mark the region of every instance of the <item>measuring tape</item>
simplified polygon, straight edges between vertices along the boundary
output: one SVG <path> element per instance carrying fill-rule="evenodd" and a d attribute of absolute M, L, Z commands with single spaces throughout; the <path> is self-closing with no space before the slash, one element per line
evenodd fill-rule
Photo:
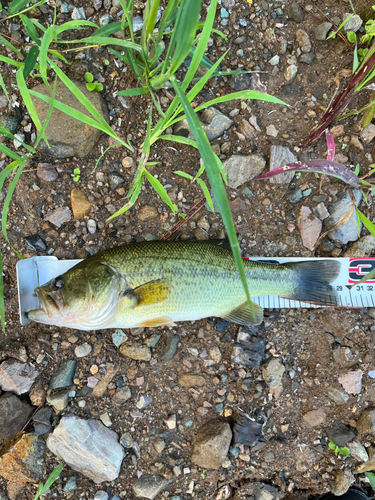
<path fill-rule="evenodd" d="M 20 321 L 23 326 L 31 322 L 25 314 L 29 311 L 40 307 L 39 301 L 34 292 L 35 288 L 66 272 L 82 260 L 59 260 L 51 255 L 43 257 L 34 257 L 19 261 L 16 266 L 18 290 Z M 375 258 L 335 258 L 329 260 L 335 260 L 341 263 L 340 273 L 336 281 L 327 286 L 327 290 L 336 292 L 338 299 L 338 306 L 353 308 L 375 307 L 375 276 L 364 283 L 356 285 L 363 277 L 375 268 Z M 252 298 L 252 300 L 264 308 L 317 308 L 322 306 L 284 298 L 274 295 L 266 295 Z M 261 261 L 276 264 L 306 261 L 315 261 L 320 260 L 315 258 L 282 257 L 278 258 L 251 257 L 243 260 Z"/>

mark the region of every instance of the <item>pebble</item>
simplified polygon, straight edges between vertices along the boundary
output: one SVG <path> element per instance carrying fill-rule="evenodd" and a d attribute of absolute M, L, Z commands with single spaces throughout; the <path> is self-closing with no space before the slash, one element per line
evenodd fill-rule
<path fill-rule="evenodd" d="M 297 66 L 293 64 L 291 64 L 286 68 L 284 73 L 284 77 L 286 81 L 289 81 L 295 78 L 296 75 L 298 70 Z"/>
<path fill-rule="evenodd" d="M 229 130 L 233 124 L 233 121 L 228 117 L 219 111 L 215 108 L 211 106 L 203 111 L 201 115 L 201 119 L 205 124 L 203 127 L 207 137 L 210 142 L 217 139 L 222 136 L 225 132 Z"/>
<path fill-rule="evenodd" d="M 363 372 L 359 369 L 360 370 L 350 371 L 345 374 L 341 375 L 338 379 L 339 382 L 343 387 L 346 392 L 352 394 L 360 394 L 362 387 L 362 380 Z"/>
<path fill-rule="evenodd" d="M 27 402 L 20 399 L 14 394 L 9 392 L 0 396 L 0 413 L 1 417 L 0 422 L 0 447 L 11 438 L 20 433 L 29 420 L 34 410 Z"/>
<path fill-rule="evenodd" d="M 339 496 L 343 495 L 347 492 L 349 488 L 355 481 L 355 477 L 350 470 L 346 469 L 339 469 L 336 475 L 336 478 L 333 486 L 331 490 L 335 496 Z"/>
<path fill-rule="evenodd" d="M 338 405 L 342 405 L 346 404 L 349 399 L 349 395 L 339 390 L 334 388 L 330 388 L 327 393 L 328 397 Z"/>
<path fill-rule="evenodd" d="M 262 372 L 264 380 L 270 389 L 273 390 L 277 388 L 281 383 L 282 378 L 285 371 L 285 366 L 281 363 L 279 359 L 273 358 L 268 364 L 262 367 Z"/>
<path fill-rule="evenodd" d="M 344 192 L 337 195 L 337 201 L 328 206 L 328 210 L 331 215 L 323 221 L 323 230 L 326 231 L 332 228 L 342 216 L 346 214 L 350 208 L 351 202 L 349 191 L 346 189 Z M 343 226 L 329 233 L 327 237 L 333 241 L 338 243 L 345 244 L 349 242 L 358 240 L 358 225 L 355 212 L 354 211 L 348 222 Z M 354 188 L 353 193 L 356 199 L 357 207 L 362 198 L 362 193 L 358 190 Z"/>
<path fill-rule="evenodd" d="M 214 469 L 216 470 L 220 468 L 227 456 L 232 438 L 232 432 L 229 424 L 230 423 L 215 419 L 211 419 L 198 429 L 195 439 L 191 459 L 193 463 L 205 469 Z"/>
<path fill-rule="evenodd" d="M 276 138 L 278 134 L 278 129 L 277 131 L 276 127 L 272 124 L 266 127 L 266 134 L 269 136 L 274 137 Z"/>
<path fill-rule="evenodd" d="M 318 204 L 313 210 L 318 216 L 321 221 L 322 219 L 322 221 L 329 217 L 330 214 L 329 213 L 323 202 L 322 202 Z"/>
<path fill-rule="evenodd" d="M 178 380 L 178 384 L 183 387 L 189 388 L 197 386 L 197 387 L 201 387 L 206 386 L 207 382 L 204 376 L 195 374 L 184 373 L 184 374 L 179 377 Z"/>
<path fill-rule="evenodd" d="M 167 337 L 167 339 L 165 349 L 161 359 L 165 362 L 171 361 L 175 355 L 177 351 L 180 340 L 180 337 L 177 335 L 172 335 Z"/>
<path fill-rule="evenodd" d="M 176 415 L 173 415 L 169 417 L 165 422 L 168 428 L 169 429 L 171 430 L 176 428 L 176 426 L 177 420 Z"/>
<path fill-rule="evenodd" d="M 315 58 L 315 54 L 312 52 L 308 53 L 306 53 L 302 54 L 299 60 L 301 62 L 307 64 L 312 64 Z"/>
<path fill-rule="evenodd" d="M 156 218 L 159 216 L 157 209 L 153 206 L 145 205 L 137 212 L 137 217 L 140 222 L 147 222 Z"/>
<path fill-rule="evenodd" d="M 346 23 L 344 26 L 344 30 L 346 31 L 350 31 L 357 32 L 361 27 L 363 23 L 363 22 L 360 16 L 356 14 L 354 16 L 353 13 L 345 13 L 343 16 L 343 21 L 344 21 L 350 17 L 350 18 Z"/>
<path fill-rule="evenodd" d="M 74 188 L 71 192 L 71 204 L 73 212 L 74 219 L 82 219 L 91 212 L 91 203 L 88 199 L 86 195 L 80 189 Z"/>
<path fill-rule="evenodd" d="M 96 483 L 115 480 L 119 474 L 122 461 L 124 457 L 124 449 L 118 442 L 118 437 L 115 432 L 105 427 L 100 421 L 92 419 L 88 420 L 80 418 L 72 414 L 63 417 L 53 433 L 49 435 L 47 442 L 47 446 L 51 452 L 63 460 L 73 469 L 94 481 Z"/>
<path fill-rule="evenodd" d="M 76 356 L 76 357 L 81 358 L 86 356 L 90 354 L 92 350 L 92 346 L 90 344 L 86 343 L 79 345 L 75 348 L 74 352 Z"/>
<path fill-rule="evenodd" d="M 233 427 L 233 443 L 239 444 L 252 447 L 257 444 L 262 434 L 262 425 L 247 416 L 239 416 L 235 421 Z"/>
<path fill-rule="evenodd" d="M 109 416 L 108 412 L 104 412 L 106 413 L 101 414 L 99 418 L 100 418 L 101 422 L 107 427 L 110 427 L 112 424 L 112 422 Z"/>
<path fill-rule="evenodd" d="M 301 189 L 299 188 L 297 188 L 288 195 L 287 194 L 286 198 L 290 203 L 295 204 L 299 203 L 303 198 L 303 194 Z"/>
<path fill-rule="evenodd" d="M 348 446 L 348 444 L 355 436 L 352 430 L 347 426 L 340 422 L 335 421 L 332 425 L 326 428 L 327 435 L 330 441 L 332 441 L 339 446 L 342 447 Z"/>
<path fill-rule="evenodd" d="M 128 337 L 127 336 L 121 329 L 116 329 L 116 330 L 112 335 L 112 340 L 114 344 L 118 347 L 120 347 L 123 343 L 127 341 Z"/>
<path fill-rule="evenodd" d="M 37 166 L 38 170 L 36 172 L 37 177 L 47 182 L 51 182 L 55 181 L 58 177 L 58 173 L 56 169 L 55 168 L 51 168 L 51 165 L 47 163 L 39 163 Z"/>
<path fill-rule="evenodd" d="M 320 24 L 314 29 L 315 39 L 318 41 L 325 41 L 327 37 L 327 35 L 329 31 L 333 25 L 329 22 L 324 22 Z"/>
<path fill-rule="evenodd" d="M 220 363 L 221 359 L 222 359 L 222 355 L 220 350 L 217 346 L 210 349 L 209 350 L 209 354 L 211 358 L 212 359 L 216 362 L 214 363 Z"/>
<path fill-rule="evenodd" d="M 364 446 L 358 441 L 354 441 L 350 443 L 349 442 L 348 446 L 351 456 L 355 459 L 361 462 L 367 462 L 369 458 L 366 450 Z"/>
<path fill-rule="evenodd" d="M 132 168 L 134 164 L 134 162 L 132 158 L 130 157 L 124 157 L 121 162 L 123 167 L 126 168 Z"/>
<path fill-rule="evenodd" d="M 250 89 L 251 81 L 251 76 L 248 74 L 237 74 L 232 76 L 232 86 L 233 86 L 235 90 L 240 91 L 244 90 L 248 90 Z"/>
<path fill-rule="evenodd" d="M 326 414 L 322 408 L 318 408 L 320 409 L 310 411 L 303 415 L 303 421 L 310 427 L 315 427 L 320 425 L 325 422 L 326 418 Z"/>
<path fill-rule="evenodd" d="M 171 483 L 174 479 L 167 479 L 160 475 L 152 475 L 147 473 L 138 478 L 134 479 L 132 485 L 134 493 L 136 497 L 146 498 L 152 500 Z"/>
<path fill-rule="evenodd" d="M 73 16 L 71 16 L 73 20 L 86 20 L 86 13 L 84 8 L 76 8 L 76 6 L 73 10 L 72 15 Z"/>
<path fill-rule="evenodd" d="M 14 148 L 18 150 L 22 145 L 22 144 L 25 140 L 25 134 L 21 133 L 17 133 L 15 134 L 14 135 L 15 139 L 13 141 Z"/>
<path fill-rule="evenodd" d="M 120 444 L 125 448 L 132 448 L 134 441 L 132 436 L 130 432 L 125 432 L 121 435 L 120 440 Z"/>
<path fill-rule="evenodd" d="M 141 396 L 136 405 L 136 407 L 140 410 L 144 409 L 145 408 L 151 404 L 153 400 L 152 396 L 150 396 L 144 395 L 146 396 Z"/>
<path fill-rule="evenodd" d="M 294 22 L 299 23 L 303 22 L 305 18 L 304 12 L 300 5 L 296 2 L 294 2 L 290 7 L 288 10 L 288 14 L 289 16 Z"/>
<path fill-rule="evenodd" d="M 110 189 L 113 191 L 124 184 L 125 180 L 124 178 L 117 174 L 113 174 L 113 173 L 109 175 L 109 181 Z"/>
<path fill-rule="evenodd" d="M 122 404 L 126 401 L 131 398 L 131 392 L 129 388 L 130 387 L 124 386 L 126 387 L 117 388 L 115 393 L 114 396 L 114 403 L 118 405 Z"/>
<path fill-rule="evenodd" d="M 301 235 L 303 245 L 311 251 L 313 251 L 322 229 L 322 222 L 317 218 L 311 215 L 312 213 L 308 207 L 304 206 L 300 209 L 300 214 L 297 221 Z"/>
<path fill-rule="evenodd" d="M 59 228 L 64 224 L 72 219 L 72 214 L 69 208 L 67 207 L 58 207 L 58 208 L 52 211 L 50 211 L 45 215 L 43 219 L 50 222 L 55 226 Z"/>
<path fill-rule="evenodd" d="M 73 381 L 77 365 L 77 360 L 72 360 L 66 359 L 61 361 L 58 370 L 52 374 L 49 386 L 52 389 L 62 388 L 67 387 L 73 385 Z"/>
<path fill-rule="evenodd" d="M 362 131 L 361 136 L 362 138 L 366 144 L 369 144 L 371 141 L 375 136 L 375 124 L 371 123 Z"/>
<path fill-rule="evenodd" d="M 28 250 L 39 252 L 46 252 L 48 248 L 47 244 L 46 244 L 40 236 L 36 234 L 36 235 L 29 236 L 24 239 L 25 244 L 25 248 Z"/>
<path fill-rule="evenodd" d="M 54 410 L 58 413 L 63 411 L 67 406 L 69 402 L 69 390 L 65 390 L 54 394 L 48 394 L 47 392 L 47 398 L 46 398 L 49 405 L 53 406 Z"/>
<path fill-rule="evenodd" d="M 360 418 L 358 419 L 356 427 L 359 434 L 368 434 L 375 435 L 375 410 L 364 410 L 361 414 Z"/>
<path fill-rule="evenodd" d="M 279 64 L 280 60 L 280 59 L 279 55 L 277 55 L 273 56 L 269 61 L 269 64 L 273 66 L 275 66 Z"/>
<path fill-rule="evenodd" d="M 350 246 L 348 250 L 344 253 L 343 257 L 348 257 L 352 258 L 357 257 L 359 258 L 364 257 L 370 257 L 372 253 L 375 248 L 375 236 L 368 234 L 370 235 L 363 236 L 357 241 Z"/>
<path fill-rule="evenodd" d="M 29 391 L 39 373 L 40 372 L 26 363 L 21 363 L 14 359 L 9 359 L 0 363 L 0 386 L 3 391 L 8 391 L 18 395 L 26 393 Z"/>
<path fill-rule="evenodd" d="M 150 361 L 151 357 L 151 351 L 149 347 L 145 346 L 135 343 L 128 342 L 120 347 L 120 353 L 124 356 L 128 357 L 134 360 Z"/>
<path fill-rule="evenodd" d="M 76 476 L 73 476 L 69 478 L 64 487 L 63 490 L 66 493 L 70 493 L 74 491 L 77 487 Z"/>
<path fill-rule="evenodd" d="M 300 29 L 298 29 L 296 33 L 296 40 L 300 47 L 302 52 L 307 53 L 311 52 L 312 46 L 311 47 L 311 42 L 308 34 L 304 30 Z"/>
<path fill-rule="evenodd" d="M 301 91 L 300 87 L 294 82 L 293 81 L 290 83 L 282 85 L 282 89 L 285 95 L 289 97 L 292 96 L 298 95 Z"/>
<path fill-rule="evenodd" d="M 101 27 L 106 26 L 111 22 L 111 16 L 109 14 L 105 14 L 99 18 L 99 24 Z"/>
<path fill-rule="evenodd" d="M 235 189 L 263 172 L 266 163 L 263 157 L 259 154 L 256 153 L 251 155 L 245 156 L 234 155 L 224 162 L 224 167 L 227 174 L 228 184 L 230 188 Z"/>
<path fill-rule="evenodd" d="M 97 228 L 96 221 L 92 219 L 89 219 L 87 222 L 87 228 L 90 234 L 95 234 Z"/>

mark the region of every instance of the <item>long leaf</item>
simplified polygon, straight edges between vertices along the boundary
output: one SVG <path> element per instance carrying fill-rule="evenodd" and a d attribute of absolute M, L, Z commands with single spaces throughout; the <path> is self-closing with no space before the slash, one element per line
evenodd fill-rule
<path fill-rule="evenodd" d="M 42 138 L 45 137 L 45 131 L 47 127 L 51 117 L 53 111 L 56 93 L 57 81 L 57 76 L 56 74 L 55 79 L 54 86 L 52 90 L 52 94 L 48 112 L 43 124 L 42 129 L 41 129 L 35 142 L 35 147 L 36 149 L 38 145 Z"/>
<path fill-rule="evenodd" d="M 92 36 L 97 36 L 106 37 L 121 31 L 121 22 L 114 22 L 100 28 L 92 34 L 94 35 Z"/>
<path fill-rule="evenodd" d="M 144 88 L 131 88 L 133 89 L 129 89 L 117 92 L 116 95 L 121 96 L 131 97 L 146 94 L 148 93 L 148 89 Z"/>
<path fill-rule="evenodd" d="M 175 214 L 178 210 L 178 207 L 172 201 L 167 193 L 165 189 L 162 185 L 159 180 L 155 178 L 152 174 L 145 169 L 144 172 L 147 179 L 160 197 L 170 208 Z"/>
<path fill-rule="evenodd" d="M 48 491 L 48 490 L 57 479 L 61 473 L 63 467 L 63 463 L 60 463 L 52 472 L 46 481 L 46 482 L 43 486 L 43 483 L 40 484 L 36 495 L 34 499 L 34 500 L 38 500 L 40 495 L 42 495 Z"/>
<path fill-rule="evenodd" d="M 14 152 L 6 146 L 5 145 L 0 143 L 0 151 L 9 157 L 15 160 L 20 160 L 21 158 L 18 154 Z"/>
<path fill-rule="evenodd" d="M 9 102 L 9 97 L 3 78 L 1 74 L 0 75 L 0 85 L 5 95 Z"/>
<path fill-rule="evenodd" d="M 257 180 L 263 180 L 285 172 L 292 171 L 311 172 L 328 175 L 339 179 L 353 187 L 358 188 L 360 185 L 360 180 L 355 173 L 340 163 L 322 159 L 317 159 L 315 160 L 308 160 L 304 162 L 300 162 L 290 163 L 275 169 L 269 172 L 253 178 L 252 181 Z"/>
<path fill-rule="evenodd" d="M 13 0 L 10 5 L 8 9 L 9 16 L 17 13 L 22 9 L 28 4 L 30 0 Z"/>
<path fill-rule="evenodd" d="M 5 63 L 9 64 L 18 68 L 23 68 L 24 64 L 24 63 L 19 62 L 5 56 L 0 55 L 0 61 L 4 62 Z"/>
<path fill-rule="evenodd" d="M 246 278 L 243 262 L 232 217 L 228 200 L 222 178 L 217 171 L 217 163 L 209 142 L 199 121 L 197 116 L 180 87 L 174 76 L 171 81 L 177 96 L 181 103 L 194 136 L 197 142 L 199 150 L 206 167 L 206 171 L 223 219 L 231 246 L 233 254 L 251 311 L 254 313 Z"/>
<path fill-rule="evenodd" d="M 14 52 L 23 60 L 24 58 L 23 54 L 12 44 L 6 39 L 2 36 L 0 36 L 0 40 L 1 44 L 5 46 Z"/>
<path fill-rule="evenodd" d="M 28 17 L 24 15 L 20 15 L 19 17 L 20 17 L 25 26 L 26 30 L 28 34 L 35 43 L 39 46 L 41 45 L 41 41 L 40 41 L 38 32 L 37 31 L 33 22 Z"/>
<path fill-rule="evenodd" d="M 0 125 L 0 134 L 4 135 L 13 140 L 18 142 L 19 143 L 26 149 L 30 152 L 34 154 L 36 152 L 34 148 L 21 141 L 16 137 L 8 130 L 2 125 Z"/>
<path fill-rule="evenodd" d="M 211 196 L 207 187 L 203 180 L 201 178 L 197 178 L 197 181 L 201 187 L 208 203 L 209 207 L 211 208 L 212 212 L 215 212 L 213 202 Z"/>
<path fill-rule="evenodd" d="M 263 93 L 259 91 L 250 90 L 246 90 L 237 92 L 214 99 L 203 104 L 195 108 L 195 113 L 199 111 L 213 105 L 231 101 L 235 99 L 244 99 L 259 100 L 289 106 L 288 104 L 275 97 L 268 94 Z"/>
<path fill-rule="evenodd" d="M 40 49 L 40 72 L 43 80 L 46 86 L 49 87 L 49 84 L 47 76 L 47 72 L 48 50 L 49 46 L 56 35 L 55 27 L 49 27 L 44 34 L 41 44 Z"/>
<path fill-rule="evenodd" d="M 31 72 L 33 70 L 39 54 L 39 50 L 38 46 L 33 46 L 30 50 L 25 61 L 24 70 L 23 69 L 24 78 L 27 78 Z"/>
<path fill-rule="evenodd" d="M 143 176 L 141 171 L 141 175 L 137 183 L 134 187 L 134 189 L 130 199 L 128 203 L 125 205 L 118 211 L 114 214 L 107 219 L 110 220 L 121 215 L 131 208 L 137 200 L 141 190 L 143 182 Z"/>

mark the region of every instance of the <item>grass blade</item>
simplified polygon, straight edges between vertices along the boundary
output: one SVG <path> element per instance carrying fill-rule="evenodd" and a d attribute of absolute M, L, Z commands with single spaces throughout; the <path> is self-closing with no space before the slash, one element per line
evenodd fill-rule
<path fill-rule="evenodd" d="M 9 97 L 3 78 L 1 74 L 0 75 L 0 85 L 5 95 L 9 102 Z"/>
<path fill-rule="evenodd" d="M 182 136 L 174 135 L 165 135 L 158 137 L 161 139 L 179 143 L 191 146 L 197 148 L 198 148 L 197 143 L 193 140 Z"/>
<path fill-rule="evenodd" d="M 195 112 L 191 106 L 181 89 L 174 76 L 171 81 L 177 96 L 181 103 L 194 136 L 196 139 L 199 150 L 205 165 L 207 174 L 225 225 L 233 254 L 251 311 L 254 315 L 253 307 L 251 301 L 241 254 L 227 196 L 222 178 L 217 171 L 217 163 L 209 142 L 206 136 Z"/>
<path fill-rule="evenodd" d="M 45 135 L 45 131 L 47 127 L 51 117 L 53 110 L 55 100 L 57 81 L 57 76 L 55 76 L 55 80 L 54 85 L 52 92 L 51 102 L 50 103 L 48 112 L 46 118 L 35 142 L 35 147 L 36 149 L 40 141 Z"/>
<path fill-rule="evenodd" d="M 212 199 L 208 189 L 206 185 L 202 179 L 201 178 L 197 178 L 196 180 L 200 185 L 206 198 L 207 202 L 213 213 L 215 212 Z"/>
<path fill-rule="evenodd" d="M 107 219 L 108 221 L 112 219 L 121 215 L 131 208 L 137 200 L 141 190 L 143 182 L 143 178 L 142 171 L 140 171 L 141 173 L 140 177 L 139 177 L 135 186 L 134 187 L 130 200 L 118 211 Z"/>
<path fill-rule="evenodd" d="M 173 213 L 175 213 L 178 211 L 178 207 L 172 201 L 168 195 L 165 189 L 162 185 L 159 180 L 155 178 L 152 174 L 145 169 L 144 168 L 144 172 L 147 179 L 150 183 L 151 185 L 163 201 L 169 206 Z"/>
<path fill-rule="evenodd" d="M 28 34 L 35 43 L 39 46 L 41 45 L 41 42 L 39 38 L 39 35 L 33 23 L 28 17 L 24 15 L 20 15 L 19 17 L 20 17 L 25 26 L 25 28 Z"/>
<path fill-rule="evenodd" d="M 24 78 L 26 79 L 34 68 L 35 64 L 39 55 L 39 47 L 37 46 L 33 46 L 30 50 L 26 58 L 23 71 Z"/>
<path fill-rule="evenodd" d="M 188 179 L 191 180 L 193 180 L 193 176 L 182 171 L 174 171 L 174 175 L 175 174 Z"/>
<path fill-rule="evenodd" d="M 45 484 L 41 483 L 39 486 L 35 497 L 34 500 L 38 500 L 41 495 L 45 494 L 52 485 L 54 483 L 61 473 L 63 467 L 63 463 L 60 463 L 52 472 L 48 478 Z"/>
<path fill-rule="evenodd" d="M 17 13 L 22 9 L 28 4 L 30 0 L 13 0 L 9 6 L 8 11 L 9 15 L 12 15 Z"/>
<path fill-rule="evenodd" d="M 56 35 L 55 27 L 49 27 L 44 34 L 41 44 L 40 49 L 40 73 L 45 84 L 49 88 L 49 84 L 47 76 L 47 72 L 48 50 L 49 46 Z"/>
<path fill-rule="evenodd" d="M 23 54 L 12 44 L 6 39 L 2 36 L 0 36 L 0 40 L 1 44 L 5 46 L 14 52 L 23 60 L 24 58 Z"/>
<path fill-rule="evenodd" d="M 24 63 L 19 62 L 5 56 L 0 55 L 0 61 L 4 62 L 5 63 L 9 64 L 18 68 L 23 68 L 24 64 Z"/>
<path fill-rule="evenodd" d="M 121 31 L 121 22 L 114 22 L 100 28 L 93 33 L 93 36 L 97 36 L 106 37 L 119 32 Z"/>
<path fill-rule="evenodd" d="M 35 154 L 35 149 L 31 146 L 28 145 L 21 141 L 17 138 L 9 131 L 2 125 L 0 125 L 0 134 L 4 135 L 13 140 L 16 141 L 20 144 L 31 153 Z"/>
<path fill-rule="evenodd" d="M 8 147 L 3 144 L 0 143 L 0 152 L 4 153 L 6 155 L 14 160 L 20 160 L 21 158 L 18 154 L 9 149 Z"/>
<path fill-rule="evenodd" d="M 244 90 L 246 91 L 241 91 L 217 98 L 207 102 L 199 106 L 195 109 L 195 113 L 199 111 L 213 105 L 218 104 L 236 99 L 242 99 L 261 100 L 266 102 L 270 102 L 283 105 L 289 106 L 288 104 L 275 97 L 268 94 L 263 93 L 259 91 L 249 90 Z"/>

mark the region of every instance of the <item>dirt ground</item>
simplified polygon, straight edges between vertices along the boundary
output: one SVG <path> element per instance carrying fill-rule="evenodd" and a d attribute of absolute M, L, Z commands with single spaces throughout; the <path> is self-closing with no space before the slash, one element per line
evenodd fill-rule
<path fill-rule="evenodd" d="M 112 341 L 112 331 L 82 332 L 34 324 L 22 327 L 19 321 L 15 266 L 19 258 L 2 238 L 7 331 L 0 341 L 1 361 L 24 345 L 30 363 L 38 367 L 45 387 L 63 359 L 75 359 L 74 348 L 86 342 L 93 346 L 93 352 L 79 360 L 75 377 L 76 393 L 65 410 L 85 418 L 96 418 L 108 411 L 116 433 L 131 432 L 140 449 L 140 456 L 128 448 L 118 480 L 98 486 L 66 466 L 46 498 L 93 498 L 98 489 L 106 490 L 110 497 L 134 498 L 131 483 L 139 471 L 176 477 L 166 491 L 181 498 L 251 498 L 255 482 L 275 486 L 285 499 L 309 498 L 330 490 L 340 469 L 354 470 L 358 462 L 351 456 L 344 458 L 327 448 L 327 429 L 335 420 L 350 426 L 355 434 L 356 422 L 362 411 L 375 405 L 375 383 L 368 373 L 375 369 L 373 318 L 366 310 L 267 310 L 272 319 L 256 333 L 267 345 L 262 367 L 275 357 L 285 366 L 281 393 L 272 397 L 261 370 L 232 363 L 232 353 L 239 327 L 233 323 L 222 328 L 216 318 L 170 327 L 125 333 L 141 345 L 155 334 L 162 336 L 152 350 L 152 362 L 142 362 L 123 357 Z M 217 12 L 216 26 L 228 37 L 227 43 L 215 34 L 206 55 L 214 62 L 229 48 L 222 70 L 242 68 L 257 71 L 268 93 L 285 101 L 289 107 L 255 101 L 243 103 L 236 100 L 216 107 L 227 116 L 237 108 L 233 127 L 212 144 L 224 160 L 234 154 L 247 155 L 257 151 L 269 162 L 271 144 L 287 146 L 299 159 L 327 157 L 324 137 L 308 148 L 302 144 L 351 70 L 352 51 L 339 37 L 325 42 L 315 40 L 314 28 L 326 20 L 318 9 L 331 18 L 351 11 L 346 1 L 300 2 L 304 18 L 300 23 L 292 19 L 289 2 L 260 3 L 223 1 Z M 101 153 L 110 143 L 104 135 L 86 159 L 71 158 L 60 160 L 40 154 L 30 165 L 31 171 L 41 162 L 56 165 L 60 176 L 52 183 L 42 182 L 33 171 L 22 174 L 10 206 L 7 227 L 11 244 L 27 258 L 38 254 L 25 249 L 24 237 L 39 234 L 48 246 L 49 253 L 61 259 L 82 258 L 115 245 L 162 237 L 177 220 L 146 181 L 136 205 L 124 215 L 107 223 L 108 216 L 123 205 L 133 175 L 120 164 L 127 152 L 122 148 L 111 148 L 94 174 L 92 170 Z M 336 246 L 333 253 L 319 247 L 313 254 L 303 246 L 296 222 L 302 204 L 312 209 L 318 204 L 312 197 L 325 194 L 327 206 L 345 186 L 329 178 L 322 180 L 312 173 L 294 177 L 291 185 L 254 182 L 227 190 L 243 256 L 342 256 L 351 245 Z M 126 98 L 130 109 L 125 109 L 113 93 L 137 85 L 130 71 L 121 71 L 106 48 L 89 49 L 83 60 L 73 58 L 65 69 L 69 77 L 82 81 L 85 71 L 102 74 L 105 97 L 110 111 L 111 123 L 122 137 L 130 137 L 137 151 L 143 142 L 150 102 L 149 96 Z M 237 456 L 230 453 L 224 468 L 203 471 L 189 460 L 198 427 L 211 418 L 221 416 L 232 421 L 244 413 L 263 424 L 263 439 L 255 448 L 241 447 Z M 199 187 L 172 173 L 180 169 L 194 176 L 199 168 L 199 154 L 187 146 L 159 141 L 152 147 L 150 157 L 160 164 L 150 167 L 184 214 L 203 198 Z M 49 210 L 70 205 L 70 193 L 75 186 L 84 191 L 93 205 L 92 217 L 99 227 L 94 239 L 87 239 L 86 220 L 67 222 L 58 230 L 42 217 Z M 367 173 L 374 154 L 374 140 L 358 149 L 351 142 L 351 136 L 360 134 L 360 118 L 354 117 L 342 122 L 346 133 L 336 150 L 347 157 L 347 165 L 360 165 L 361 175 Z M 197 224 L 204 216 L 206 238 L 222 238 L 224 227 L 220 216 L 203 208 L 173 236 L 181 239 L 196 238 Z M 118 369 L 103 399 L 79 396 L 94 364 L 99 367 L 98 379 L 104 375 L 110 362 Z M 337 378 L 358 368 L 363 371 L 362 392 L 350 395 L 346 404 L 337 405 L 327 394 L 331 387 L 343 391 Z M 198 104 L 236 90 L 231 77 L 214 78 L 194 101 Z M 155 451 L 152 438 L 166 428 L 164 421 L 172 414 L 177 415 L 177 432 L 161 453 Z M 309 64 L 298 61 L 296 30 L 304 29 L 310 38 L 314 60 Z M 14 70 L 3 64 L 0 68 L 9 93 L 20 104 L 19 112 L 27 125 L 29 121 L 17 90 Z M 186 389 L 176 382 L 184 371 L 204 376 L 205 386 Z M 0 478 L 11 499 L 31 499 L 36 487 L 29 484 L 19 490 Z M 132 396 L 122 407 L 112 401 L 120 376 L 130 388 Z M 254 115 L 261 130 L 254 139 L 243 139 L 240 120 L 248 120 Z M 174 334 L 181 338 L 172 361 L 162 361 L 168 339 Z M 324 422 L 311 428 L 302 416 L 320 408 L 324 410 Z M 299 67 L 291 89 L 285 90 L 284 70 L 292 63 Z M 288 203 L 286 196 L 299 187 L 312 193 L 297 204 Z M 159 216 L 143 223 L 137 215 L 144 206 L 156 207 Z M 125 179 L 123 189 L 111 190 L 108 177 L 114 171 Z M 47 450 L 44 465 L 46 478 L 59 460 Z M 153 396 L 152 404 L 133 417 L 140 396 Z M 68 478 L 77 475 L 77 489 L 69 495 L 62 491 Z M 364 474 L 355 473 L 356 485 L 373 495 Z M 208 363 L 212 347 L 221 351 L 221 361 Z M 95 22 L 112 7 L 105 5 L 91 16 Z M 369 98 L 364 92 L 351 106 L 359 107 Z M 277 138 L 266 134 L 266 127 L 273 124 L 278 131 Z M 82 171 L 79 181 L 74 183 L 71 174 L 76 166 Z M 371 451 L 371 436 L 356 436 Z M 91 9 L 91 3 L 75 0 L 73 6 Z M 229 496 L 220 497 L 219 489 L 228 484 Z M 370 208 L 361 207 L 370 219 L 374 217 L 370 198 Z M 275 67 L 268 62 L 277 53 L 281 60 Z M 367 2 L 353 2 L 358 14 Z M 160 97 L 170 98 L 170 91 L 160 91 Z M 14 105 L 2 112 L 15 115 Z M 63 14 L 59 22 L 70 20 L 70 14 Z M 173 467 L 181 468 L 181 474 L 174 476 Z M 0 30 L 9 33 L 7 20 Z M 194 484 L 192 493 L 187 493 L 191 480 Z M 223 18 L 222 7 L 231 14 Z M 283 39 L 288 43 L 282 54 Z M 17 32 L 25 39 L 24 29 Z M 168 497 L 165 490 L 158 498 Z M 84 398 L 85 407 L 77 405 Z M 294 223 L 293 232 L 287 226 Z"/>

